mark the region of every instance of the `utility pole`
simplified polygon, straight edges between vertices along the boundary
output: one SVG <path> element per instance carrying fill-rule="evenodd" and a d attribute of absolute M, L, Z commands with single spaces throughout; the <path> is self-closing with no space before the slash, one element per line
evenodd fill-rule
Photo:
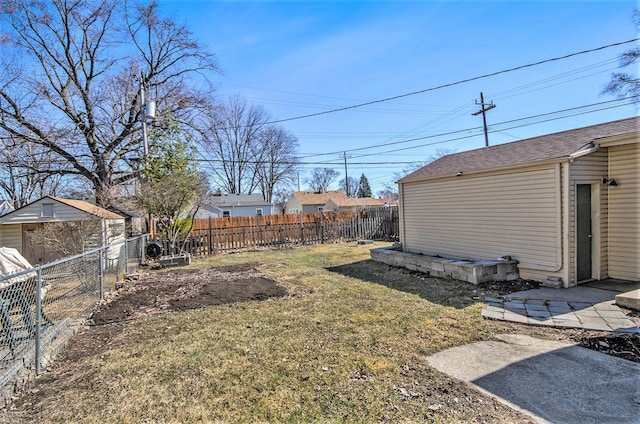
<path fill-rule="evenodd" d="M 143 154 L 146 161 L 149 151 L 148 139 L 147 126 L 147 119 L 155 119 L 155 101 L 146 101 L 145 84 L 145 79 L 144 74 L 141 73 L 140 77 L 140 92 L 142 112 L 142 119 L 143 141 Z"/>
<path fill-rule="evenodd" d="M 347 171 L 347 163 L 346 152 L 343 152 L 344 159 L 345 175 L 345 187 L 347 196 L 350 197 L 349 192 L 349 183 Z"/>
<path fill-rule="evenodd" d="M 476 116 L 481 113 L 483 117 L 484 132 L 485 140 L 485 146 L 488 147 L 489 145 L 488 137 L 488 133 L 486 117 L 486 112 L 496 107 L 496 105 L 492 102 L 489 104 L 485 104 L 482 91 L 480 94 L 480 102 L 476 101 L 476 105 L 480 105 L 481 109 L 477 112 L 473 113 L 472 116 Z"/>

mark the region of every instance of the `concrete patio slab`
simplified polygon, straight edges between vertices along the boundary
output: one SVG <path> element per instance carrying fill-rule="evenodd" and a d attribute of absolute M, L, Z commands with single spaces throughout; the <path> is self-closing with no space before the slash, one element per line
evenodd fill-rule
<path fill-rule="evenodd" d="M 512 407 L 528 414 L 538 422 L 575 424 L 592 423 L 640 423 L 640 364 L 625 360 L 567 343 L 542 340 L 520 335 L 501 335 L 492 340 L 453 348 L 437 353 L 426 358 L 429 364 L 440 371 L 468 383 Z"/>

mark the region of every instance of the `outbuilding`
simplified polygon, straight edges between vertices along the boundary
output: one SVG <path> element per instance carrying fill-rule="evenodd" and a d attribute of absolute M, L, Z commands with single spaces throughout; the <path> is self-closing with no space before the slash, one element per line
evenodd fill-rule
<path fill-rule="evenodd" d="M 505 258 L 516 261 L 520 278 L 535 280 L 549 286 L 568 287 L 592 280 L 617 279 L 640 282 L 640 117 L 625 119 L 444 156 L 398 181 L 400 214 L 401 252 L 457 260 L 484 261 Z"/>
<path fill-rule="evenodd" d="M 81 252 L 125 240 L 125 217 L 85 201 L 50 196 L 46 196 L 12 212 L 0 217 L 0 246 L 17 249 L 31 264 L 47 263 L 65 256 L 64 252 L 52 251 L 30 242 L 30 234 L 48 225 L 58 223 L 74 223 L 87 225 L 76 225 L 75 229 L 83 228 L 88 234 L 75 234 L 75 237 L 66 237 L 70 240 L 82 239 L 82 246 L 68 246 L 70 251 Z M 66 236 L 60 234 L 61 240 Z"/>

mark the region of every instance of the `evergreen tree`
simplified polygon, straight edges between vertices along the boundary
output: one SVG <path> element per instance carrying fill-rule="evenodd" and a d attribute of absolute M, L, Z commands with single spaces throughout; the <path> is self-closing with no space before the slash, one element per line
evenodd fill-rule
<path fill-rule="evenodd" d="M 357 195 L 357 197 L 361 198 L 368 197 L 372 197 L 372 193 L 370 185 L 367 178 L 364 173 L 363 173 L 360 178 L 358 190 Z"/>

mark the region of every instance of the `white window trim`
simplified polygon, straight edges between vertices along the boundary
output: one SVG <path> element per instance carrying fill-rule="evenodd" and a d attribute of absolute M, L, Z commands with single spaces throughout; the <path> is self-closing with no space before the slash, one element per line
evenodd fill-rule
<path fill-rule="evenodd" d="M 42 204 L 41 217 L 44 218 L 50 218 L 55 217 L 54 204 L 52 203 L 44 203 Z M 50 214 L 44 212 L 49 212 L 48 206 L 49 208 L 50 206 Z"/>

